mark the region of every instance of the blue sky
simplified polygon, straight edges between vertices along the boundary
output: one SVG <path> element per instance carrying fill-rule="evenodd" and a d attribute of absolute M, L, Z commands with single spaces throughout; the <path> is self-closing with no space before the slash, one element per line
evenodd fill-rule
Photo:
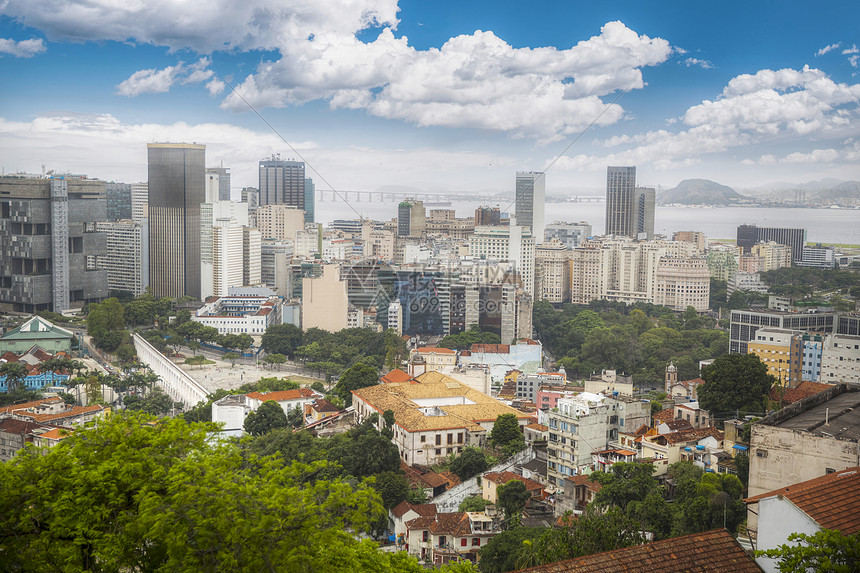
<path fill-rule="evenodd" d="M 232 167 L 234 188 L 256 184 L 256 161 L 272 153 L 304 157 L 321 178 L 340 189 L 374 189 L 389 184 L 461 192 L 512 189 L 515 170 L 543 170 L 594 120 L 598 122 L 550 167 L 547 193 L 603 186 L 606 164 L 636 164 L 640 183 L 671 187 L 684 178 L 700 177 L 743 188 L 779 181 L 800 182 L 827 177 L 860 180 L 860 5 L 853 2 L 434 2 L 375 0 L 207 2 L 115 2 L 111 0 L 0 0 L 0 136 L 0 167 L 7 172 L 38 172 L 42 167 L 131 182 L 145 179 L 147 141 L 194 141 L 207 144 L 207 162 Z M 291 150 L 237 95 L 239 93 L 293 146 Z"/>

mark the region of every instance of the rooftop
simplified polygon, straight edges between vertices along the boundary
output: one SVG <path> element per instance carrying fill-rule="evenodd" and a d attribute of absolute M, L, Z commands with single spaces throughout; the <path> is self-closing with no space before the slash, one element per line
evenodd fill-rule
<path fill-rule="evenodd" d="M 463 428 L 473 431 L 482 431 L 479 422 L 493 422 L 500 414 L 514 414 L 519 419 L 528 419 L 529 415 L 510 407 L 439 372 L 427 372 L 415 378 L 416 383 L 400 383 L 382 384 L 357 390 L 352 392 L 355 397 L 368 404 L 380 413 L 390 409 L 394 412 L 396 424 L 408 432 Z"/>
<path fill-rule="evenodd" d="M 532 573 L 567 573 L 600 571 L 604 573 L 652 573 L 656 571 L 663 573 L 693 573 L 717 571 L 724 573 L 761 573 L 759 566 L 750 558 L 739 544 L 724 530 L 715 530 L 710 532 L 698 533 L 587 556 L 531 568 L 524 570 Z"/>
<path fill-rule="evenodd" d="M 837 530 L 846 535 L 860 532 L 860 466 L 858 466 L 762 494 L 746 499 L 745 503 L 755 503 L 768 498 L 779 496 L 789 499 L 796 507 L 808 515 L 823 528 Z"/>
<path fill-rule="evenodd" d="M 432 503 L 428 504 L 412 504 L 405 500 L 391 509 L 392 514 L 399 518 L 406 514 L 410 510 L 414 511 L 420 516 L 431 516 L 436 515 L 437 511 L 436 505 Z"/>
<path fill-rule="evenodd" d="M 855 441 L 860 439 L 860 386 L 840 384 L 809 396 L 762 419 L 759 423 L 775 426 L 785 429 L 810 432 L 814 434 Z"/>
<path fill-rule="evenodd" d="M 262 402 L 272 400 L 277 402 L 320 397 L 322 396 L 311 389 L 303 387 L 297 389 L 264 393 L 258 392 L 253 392 L 246 395 L 248 398 L 260 400 Z"/>
<path fill-rule="evenodd" d="M 70 331 L 57 326 L 50 322 L 38 316 L 34 316 L 22 325 L 9 331 L 0 338 L 7 340 L 35 339 L 58 338 L 73 338 L 74 334 Z"/>
<path fill-rule="evenodd" d="M 545 487 L 540 483 L 509 471 L 505 471 L 501 472 L 489 472 L 484 474 L 483 478 L 501 485 L 509 482 L 513 480 L 521 481 L 526 486 L 526 490 L 539 490 Z"/>
<path fill-rule="evenodd" d="M 379 379 L 384 383 L 399 383 L 406 382 L 412 379 L 412 376 L 402 370 L 398 369 L 394 369 L 389 372 Z"/>

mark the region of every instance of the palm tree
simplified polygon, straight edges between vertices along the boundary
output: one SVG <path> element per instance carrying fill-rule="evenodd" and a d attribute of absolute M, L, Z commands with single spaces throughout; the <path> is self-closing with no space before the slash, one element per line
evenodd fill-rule
<path fill-rule="evenodd" d="M 69 358 L 53 356 L 53 357 L 41 363 L 38 370 L 43 374 L 47 372 L 51 372 L 51 386 L 56 381 L 54 376 L 57 372 L 70 374 L 74 368 L 73 361 Z"/>
<path fill-rule="evenodd" d="M 17 362 L 6 362 L 0 366 L 0 376 L 4 376 L 7 384 L 7 391 L 11 393 L 18 390 L 21 382 L 26 379 L 29 373 L 27 368 L 23 363 Z"/>

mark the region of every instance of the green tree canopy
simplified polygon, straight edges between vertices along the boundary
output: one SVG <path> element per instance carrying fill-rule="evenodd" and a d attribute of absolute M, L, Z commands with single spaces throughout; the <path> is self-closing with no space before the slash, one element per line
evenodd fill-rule
<path fill-rule="evenodd" d="M 822 529 L 811 535 L 802 533 L 793 533 L 787 538 L 792 544 L 784 544 L 777 548 L 764 551 L 756 551 L 756 557 L 766 557 L 777 560 L 778 570 L 782 573 L 806 573 L 810 571 L 840 573 L 852 573 L 857 571 L 860 566 L 860 533 L 845 535 L 836 530 Z"/>
<path fill-rule="evenodd" d="M 388 470 L 375 475 L 375 480 L 373 486 L 379 494 L 382 500 L 383 507 L 387 510 L 392 508 L 404 500 L 407 496 L 409 492 L 409 485 L 403 473 L 399 471 L 392 471 Z"/>
<path fill-rule="evenodd" d="M 490 467 L 485 455 L 481 450 L 475 447 L 466 447 L 461 454 L 452 461 L 450 465 L 450 470 L 454 473 L 463 481 L 464 481 L 482 472 Z"/>
<path fill-rule="evenodd" d="M 498 505 L 503 511 L 506 519 L 509 520 L 509 526 L 518 522 L 519 518 L 529 499 L 530 495 L 527 490 L 525 484 L 519 480 L 513 479 L 502 485 L 497 488 L 497 495 Z"/>
<path fill-rule="evenodd" d="M 281 354 L 294 359 L 296 349 L 302 344 L 302 330 L 293 324 L 282 324 L 269 327 L 262 336 L 261 343 L 262 349 L 268 353 L 273 354 Z"/>
<path fill-rule="evenodd" d="M 480 495 L 474 495 L 467 497 L 459 504 L 458 511 L 463 512 L 482 512 L 491 503 Z"/>
<path fill-rule="evenodd" d="M 489 540 L 480 550 L 479 555 L 478 570 L 483 573 L 502 573 L 519 569 L 518 562 L 521 560 L 525 542 L 534 542 L 546 533 L 547 529 L 542 527 L 517 527 L 502 532 Z"/>
<path fill-rule="evenodd" d="M 378 371 L 364 363 L 358 363 L 348 369 L 343 373 L 335 386 L 334 391 L 344 402 L 347 407 L 352 404 L 352 391 L 379 384 Z"/>
<path fill-rule="evenodd" d="M 28 375 L 28 371 L 24 363 L 18 362 L 4 362 L 0 367 L 0 378 L 4 378 L 7 391 L 11 392 L 15 392 L 19 390 L 22 382 L 25 380 Z"/>
<path fill-rule="evenodd" d="M 249 413 L 245 418 L 244 427 L 245 431 L 254 436 L 265 434 L 275 429 L 287 427 L 288 423 L 287 417 L 282 408 L 278 403 L 272 400 L 268 400 L 259 406 L 257 410 Z"/>
<path fill-rule="evenodd" d="M 512 413 L 498 415 L 489 436 L 490 442 L 492 446 L 503 450 L 506 455 L 511 455 L 525 448 L 525 441 L 523 433 L 520 428 L 518 419 L 516 415 Z"/>
<path fill-rule="evenodd" d="M 101 303 L 88 305 L 87 326 L 88 334 L 92 337 L 95 345 L 109 352 L 113 352 L 123 342 L 125 325 L 123 305 L 115 298 L 109 298 Z"/>
<path fill-rule="evenodd" d="M 79 430 L 45 453 L 29 447 L 0 468 L 0 544 L 5 570 L 38 571 L 264 571 L 401 572 L 418 573 L 424 569 L 403 553 L 382 553 L 372 543 L 357 541 L 354 534 L 370 529 L 372 521 L 385 516 L 377 491 L 364 482 L 351 484 L 335 479 L 318 479 L 326 462 L 284 464 L 279 458 L 240 455 L 237 445 L 210 439 L 210 426 L 165 419 L 156 421 L 139 415 L 116 414 L 93 427 Z"/>
<path fill-rule="evenodd" d="M 703 368 L 702 377 L 705 382 L 698 389 L 698 396 L 701 407 L 717 418 L 731 416 L 736 410 L 744 412 L 765 412 L 768 392 L 776 380 L 767 373 L 767 368 L 755 354 L 727 354 L 718 358 L 710 365 Z"/>

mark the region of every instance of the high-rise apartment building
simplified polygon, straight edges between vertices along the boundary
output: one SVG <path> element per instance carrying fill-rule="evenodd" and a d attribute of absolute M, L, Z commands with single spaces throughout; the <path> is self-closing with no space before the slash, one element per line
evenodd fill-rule
<path fill-rule="evenodd" d="M 610 166 L 607 170 L 606 205 L 606 216 L 605 235 L 620 235 L 642 239 L 651 239 L 654 235 L 655 190 L 651 188 L 636 187 L 636 167 Z"/>
<path fill-rule="evenodd" d="M 222 166 L 220 167 L 212 167 L 206 168 L 206 174 L 218 174 L 218 189 L 217 196 L 211 200 L 230 201 L 231 199 L 231 178 L 230 169 Z"/>
<path fill-rule="evenodd" d="M 149 214 L 148 205 L 148 182 L 131 183 L 131 218 L 136 221 L 141 221 L 148 218 Z"/>
<path fill-rule="evenodd" d="M 293 206 L 305 210 L 305 162 L 289 160 L 281 160 L 279 156 L 273 156 L 269 159 L 261 160 L 259 164 L 259 205 L 282 204 Z"/>
<path fill-rule="evenodd" d="M 148 201 L 150 228 L 150 284 L 156 297 L 181 297 L 187 295 L 197 298 L 201 297 L 201 271 L 200 244 L 201 240 L 200 207 L 203 202 L 205 185 L 205 145 L 180 143 L 148 143 Z"/>
<path fill-rule="evenodd" d="M 299 208 L 287 205 L 279 205 L 262 205 L 257 210 L 256 217 L 257 227 L 264 238 L 295 241 L 297 233 L 305 229 L 305 213 Z"/>
<path fill-rule="evenodd" d="M 76 177 L 59 177 L 48 178 L 7 176 L 0 178 L 0 309 L 18 312 L 34 313 L 43 310 L 58 312 L 105 299 L 108 293 L 107 272 L 99 268 L 99 261 L 106 253 L 106 237 L 96 231 L 96 223 L 106 221 L 105 182 Z"/>
<path fill-rule="evenodd" d="M 204 300 L 216 294 L 215 289 L 215 254 L 214 250 L 215 226 L 232 226 L 241 229 L 248 227 L 249 223 L 248 207 L 246 203 L 229 201 L 216 201 L 211 203 L 203 203 L 200 207 L 200 249 L 201 299 Z M 242 281 L 228 286 L 243 286 L 248 283 Z"/>
<path fill-rule="evenodd" d="M 546 300 L 552 303 L 559 303 L 566 302 L 570 297 L 570 249 L 558 239 L 554 239 L 535 246 L 535 300 Z"/>
<path fill-rule="evenodd" d="M 785 267 L 790 267 L 792 262 L 792 251 L 790 247 L 771 241 L 758 243 L 751 248 L 751 255 L 759 258 L 759 272 L 769 271 Z"/>
<path fill-rule="evenodd" d="M 218 220 L 213 228 L 213 296 L 224 296 L 228 294 L 230 287 L 242 286 L 244 282 L 243 277 L 243 228 L 229 220 Z"/>
<path fill-rule="evenodd" d="M 517 172 L 515 185 L 516 195 L 516 221 L 518 225 L 528 228 L 537 242 L 543 242 L 544 236 L 545 182 L 545 174 L 541 172 Z"/>
<path fill-rule="evenodd" d="M 137 296 L 142 295 L 149 284 L 149 242 L 148 221 L 135 221 L 127 219 L 118 221 L 101 222 L 97 223 L 97 230 L 106 236 L 106 251 L 99 261 L 99 267 L 107 272 L 107 286 L 112 291 L 127 291 Z"/>
<path fill-rule="evenodd" d="M 535 240 L 528 228 L 515 224 L 507 226 L 497 226 L 477 227 L 469 243 L 469 255 L 476 258 L 508 261 L 514 266 L 514 270 L 519 274 L 523 289 L 530 297 L 534 297 L 535 249 Z"/>

